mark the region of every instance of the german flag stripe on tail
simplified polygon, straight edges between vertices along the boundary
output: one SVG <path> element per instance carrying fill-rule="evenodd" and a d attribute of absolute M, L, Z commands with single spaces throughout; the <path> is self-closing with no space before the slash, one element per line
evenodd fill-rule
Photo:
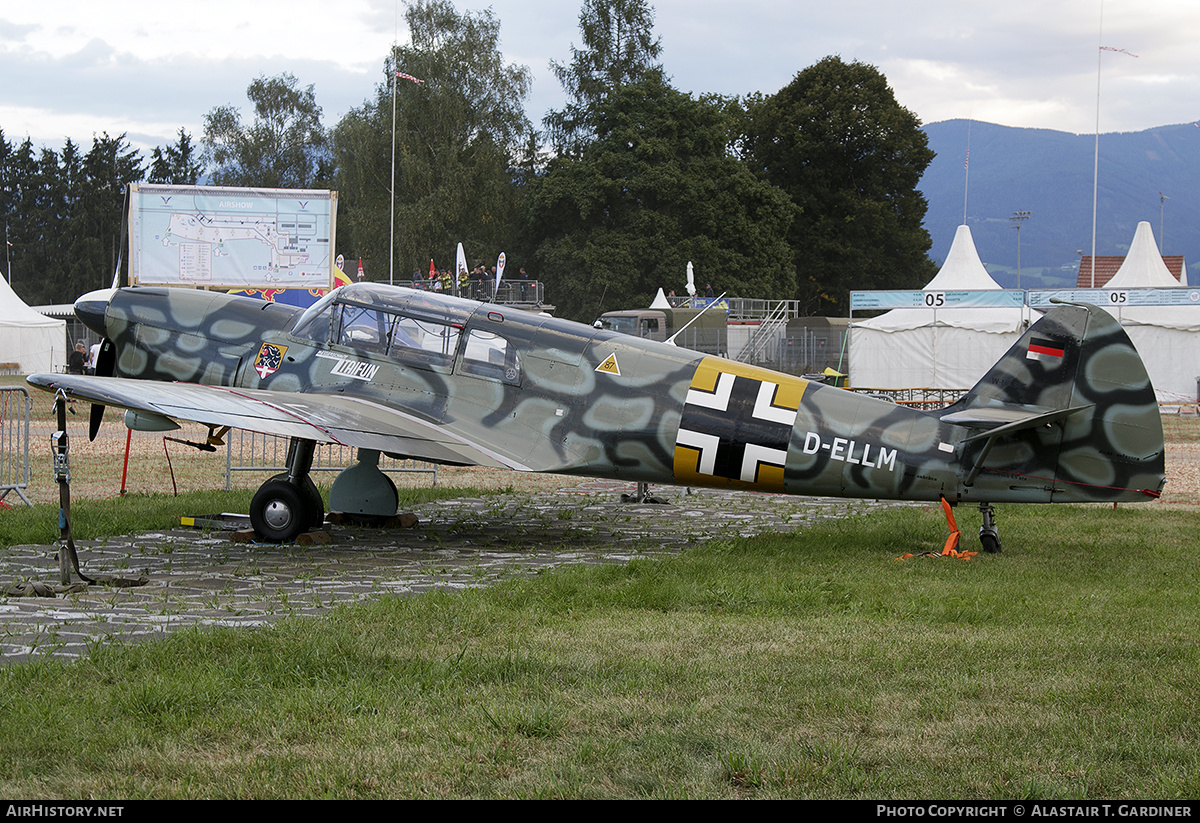
<path fill-rule="evenodd" d="M 1064 350 L 1061 344 L 1059 344 L 1052 340 L 1041 338 L 1031 338 L 1025 359 L 1042 361 L 1051 360 L 1061 360 L 1064 355 Z"/>

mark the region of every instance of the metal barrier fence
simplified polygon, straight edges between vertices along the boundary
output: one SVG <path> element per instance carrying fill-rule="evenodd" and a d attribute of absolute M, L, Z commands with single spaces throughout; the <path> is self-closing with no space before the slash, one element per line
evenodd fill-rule
<path fill-rule="evenodd" d="M 30 414 L 32 402 L 26 389 L 19 387 L 0 387 L 0 501 L 4 500 L 10 492 L 15 492 L 26 505 L 33 506 L 24 492 L 28 488 L 30 476 L 29 455 Z"/>
<path fill-rule="evenodd" d="M 226 462 L 224 474 L 226 491 L 231 488 L 231 480 L 235 472 L 283 472 L 287 470 L 286 460 L 289 438 L 235 429 L 226 433 Z M 317 444 L 311 468 L 312 472 L 340 471 L 355 462 L 354 448 L 332 444 Z M 395 458 L 381 454 L 378 466 L 380 470 L 390 474 L 424 473 L 432 475 L 432 485 L 437 485 L 437 465 L 416 460 Z"/>
<path fill-rule="evenodd" d="M 967 389 L 912 388 L 900 389 L 884 389 L 864 387 L 853 387 L 855 392 L 892 400 L 897 404 L 925 410 L 936 410 L 951 405 L 967 393 Z"/>

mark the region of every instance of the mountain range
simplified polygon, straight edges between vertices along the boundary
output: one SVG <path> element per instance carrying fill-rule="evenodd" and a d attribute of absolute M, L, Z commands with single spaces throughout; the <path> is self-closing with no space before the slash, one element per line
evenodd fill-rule
<path fill-rule="evenodd" d="M 957 227 L 966 220 L 983 264 L 1002 287 L 1016 287 L 1019 233 L 1022 288 L 1044 288 L 1074 285 L 1080 254 L 1092 254 L 1093 179 L 1096 184 L 1096 255 L 1125 255 L 1139 222 L 1149 222 L 1162 254 L 1184 255 L 1192 283 L 1200 281 L 1200 129 L 1195 123 L 1157 127 L 1138 132 L 1100 134 L 1098 175 L 1094 174 L 1097 137 L 1043 129 L 1016 128 L 969 120 L 952 120 L 928 124 L 923 128 L 936 155 L 918 185 L 929 204 L 924 226 L 933 238 L 929 256 L 940 265 L 950 249 Z M 1018 211 L 1030 212 L 1017 232 L 1012 216 Z"/>

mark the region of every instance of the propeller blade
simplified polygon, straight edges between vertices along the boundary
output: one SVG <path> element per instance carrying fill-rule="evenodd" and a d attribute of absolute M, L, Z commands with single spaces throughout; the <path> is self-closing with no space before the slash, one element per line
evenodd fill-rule
<path fill-rule="evenodd" d="M 102 342 L 96 359 L 95 374 L 98 376 L 112 376 L 115 372 L 116 353 L 114 343 L 110 340 L 106 338 Z"/>
<path fill-rule="evenodd" d="M 114 374 L 116 361 L 115 346 L 112 341 L 106 338 L 102 342 L 101 347 L 97 355 L 94 374 L 98 376 L 110 376 Z M 105 406 L 101 404 L 92 404 L 90 409 L 89 426 L 89 441 L 94 441 L 102 423 L 105 410 Z"/>
<path fill-rule="evenodd" d="M 93 403 L 90 408 L 89 427 L 89 441 L 94 441 L 99 431 L 103 418 L 106 406 Z"/>

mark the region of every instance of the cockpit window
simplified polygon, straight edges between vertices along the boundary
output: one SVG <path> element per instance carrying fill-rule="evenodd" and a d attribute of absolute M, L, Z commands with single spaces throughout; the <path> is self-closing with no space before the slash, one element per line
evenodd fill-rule
<path fill-rule="evenodd" d="M 335 291 L 331 291 L 305 310 L 298 318 L 292 330 L 294 336 L 320 343 L 328 343 L 331 339 L 333 304 L 337 296 Z"/>
<path fill-rule="evenodd" d="M 353 305 L 340 305 L 333 315 L 338 321 L 334 339 L 337 343 L 362 350 L 381 354 L 386 352 L 395 316 L 372 308 Z"/>
<path fill-rule="evenodd" d="M 390 346 L 388 352 L 391 356 L 414 359 L 436 365 L 450 366 L 457 352 L 460 334 L 458 327 L 434 321 L 398 316 L 393 328 Z"/>
<path fill-rule="evenodd" d="M 382 303 L 369 304 L 346 299 L 346 286 L 327 295 L 307 309 L 296 321 L 291 334 L 318 343 L 330 343 L 393 358 L 418 367 L 444 372 L 450 372 L 458 351 L 462 326 L 447 319 L 421 317 L 420 306 L 387 305 Z M 370 297 L 379 297 L 360 289 L 352 294 Z"/>
<path fill-rule="evenodd" d="M 506 338 L 492 332 L 477 330 L 473 330 L 468 333 L 462 364 L 462 373 L 499 380 L 510 385 L 520 385 L 520 364 L 516 349 L 510 345 Z"/>

